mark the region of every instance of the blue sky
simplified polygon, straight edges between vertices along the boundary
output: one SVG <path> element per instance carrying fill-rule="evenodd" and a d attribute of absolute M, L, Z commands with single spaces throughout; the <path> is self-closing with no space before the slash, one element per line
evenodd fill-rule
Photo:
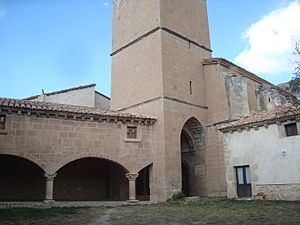
<path fill-rule="evenodd" d="M 1 80 L 0 97 L 21 98 L 41 93 L 42 88 L 48 92 L 91 83 L 97 83 L 97 90 L 105 94 L 110 95 L 111 37 L 112 2 L 104 0 L 0 0 L 0 76 Z M 290 79 L 292 75 L 292 43 L 294 39 L 300 39 L 300 8 L 298 0 L 253 0 L 249 1 L 231 0 L 207 0 L 212 47 L 214 57 L 223 57 L 257 73 L 264 78 L 276 84 Z"/>

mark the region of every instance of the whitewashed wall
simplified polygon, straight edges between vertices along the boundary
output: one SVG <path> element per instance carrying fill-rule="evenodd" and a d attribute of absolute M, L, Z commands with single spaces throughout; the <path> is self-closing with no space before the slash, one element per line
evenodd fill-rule
<path fill-rule="evenodd" d="M 45 95 L 41 94 L 41 95 L 31 100 L 54 103 L 63 104 L 77 105 L 84 106 L 93 107 L 105 109 L 109 109 L 110 107 L 110 99 L 102 95 L 95 91 L 95 87 L 93 86 L 91 87 L 87 87 L 79 89 L 64 91 L 66 92 L 57 93 L 49 95 Z"/>
<path fill-rule="evenodd" d="M 96 92 L 95 93 L 95 107 L 98 108 L 106 109 L 110 109 L 110 99 L 107 98 L 100 94 Z"/>
<path fill-rule="evenodd" d="M 64 104 L 77 105 L 93 107 L 95 106 L 95 87 L 89 87 L 87 88 L 79 89 L 50 95 L 41 95 L 35 99 L 33 100 L 55 103 Z"/>
<path fill-rule="evenodd" d="M 281 137 L 284 125 L 273 124 L 266 127 L 259 127 L 258 129 L 242 130 L 242 132 L 236 131 L 233 133 L 226 133 L 224 134 L 226 173 L 228 197 L 233 198 L 237 197 L 236 190 L 236 179 L 234 166 L 249 165 L 252 179 L 252 191 L 253 195 L 259 192 L 264 192 L 270 200 L 271 199 L 300 200 L 300 136 L 285 137 Z M 300 126 L 298 122 L 298 131 Z"/>

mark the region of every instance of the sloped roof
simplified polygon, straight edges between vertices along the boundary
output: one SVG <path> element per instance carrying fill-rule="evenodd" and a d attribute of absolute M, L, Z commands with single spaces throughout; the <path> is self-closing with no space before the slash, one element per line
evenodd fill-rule
<path fill-rule="evenodd" d="M 61 90 L 48 93 L 43 93 L 47 96 L 58 94 L 64 93 L 77 90 L 93 87 L 97 86 L 96 85 L 95 83 L 91 83 L 93 84 L 84 85 L 70 88 Z M 35 96 L 31 96 L 23 99 L 24 100 L 32 100 L 40 96 L 41 95 L 33 95 Z"/>
<path fill-rule="evenodd" d="M 222 132 L 226 132 L 230 130 L 233 130 L 242 129 L 246 127 L 261 126 L 259 125 L 270 124 L 275 123 L 279 121 L 285 121 L 291 119 L 300 118 L 300 104 L 283 104 L 285 105 L 281 105 L 275 106 L 275 108 L 271 110 L 267 111 L 261 111 L 255 112 L 249 115 L 250 116 L 243 117 L 236 121 L 227 123 L 220 126 L 219 128 Z"/>
<path fill-rule="evenodd" d="M 279 87 L 271 83 L 266 80 L 247 70 L 237 65 L 226 59 L 222 58 L 209 58 L 203 60 L 203 65 L 210 65 L 219 64 L 227 68 L 229 67 L 234 68 L 238 71 L 244 76 L 248 77 L 248 78 L 253 80 L 259 83 L 264 84 L 267 86 L 277 90 L 283 95 L 294 100 L 298 100 L 297 99 L 295 96 Z"/>
<path fill-rule="evenodd" d="M 138 115 L 126 113 L 121 113 L 109 110 L 107 110 L 91 107 L 71 105 L 53 103 L 36 101 L 30 100 L 21 100 L 5 98 L 0 98 L 0 110 L 2 111 L 5 109 L 15 110 L 17 111 L 28 110 L 42 112 L 46 113 L 50 113 L 69 114 L 67 113 L 77 114 L 81 116 L 100 117 L 108 117 L 128 119 L 148 120 L 155 121 L 156 119 L 155 117 L 143 115 Z"/>

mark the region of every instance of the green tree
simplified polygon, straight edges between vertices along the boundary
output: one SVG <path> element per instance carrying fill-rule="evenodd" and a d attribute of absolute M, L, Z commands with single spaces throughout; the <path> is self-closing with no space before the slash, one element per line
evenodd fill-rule
<path fill-rule="evenodd" d="M 296 58 L 295 62 L 296 64 L 295 69 L 294 76 L 290 82 L 290 86 L 291 92 L 300 92 L 300 40 L 295 42 L 295 49 L 294 54 Z"/>

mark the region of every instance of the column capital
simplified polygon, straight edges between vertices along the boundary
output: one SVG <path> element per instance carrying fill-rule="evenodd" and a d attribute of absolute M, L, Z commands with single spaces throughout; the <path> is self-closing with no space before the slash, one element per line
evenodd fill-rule
<path fill-rule="evenodd" d="M 136 179 L 139 175 L 139 173 L 126 173 L 125 175 L 128 180 L 131 181 L 135 181 Z"/>
<path fill-rule="evenodd" d="M 44 175 L 46 179 L 46 181 L 53 181 L 57 174 L 58 173 L 50 174 L 45 173 Z"/>

